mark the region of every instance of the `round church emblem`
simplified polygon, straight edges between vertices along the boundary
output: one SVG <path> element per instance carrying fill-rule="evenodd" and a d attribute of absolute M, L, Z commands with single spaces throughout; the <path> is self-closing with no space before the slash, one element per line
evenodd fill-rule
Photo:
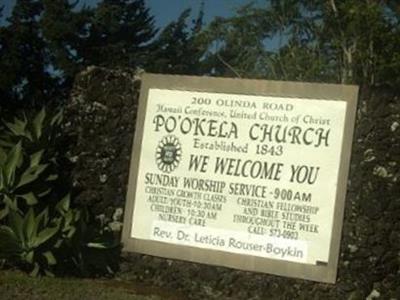
<path fill-rule="evenodd" d="M 180 162 L 182 154 L 182 149 L 179 141 L 177 137 L 170 135 L 172 136 L 165 136 L 158 144 L 156 151 L 156 162 L 159 169 L 164 172 L 169 173 L 175 170 L 178 166 Z"/>

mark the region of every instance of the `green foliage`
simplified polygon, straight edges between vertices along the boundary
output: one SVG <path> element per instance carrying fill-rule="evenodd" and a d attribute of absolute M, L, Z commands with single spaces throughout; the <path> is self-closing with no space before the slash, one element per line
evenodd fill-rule
<path fill-rule="evenodd" d="M 263 21 L 264 13 L 260 11 L 255 11 L 251 5 L 246 5 L 237 11 L 237 15 L 231 18 L 226 19 L 219 17 L 215 18 L 208 27 L 201 34 L 201 40 L 208 45 L 208 51 L 205 56 L 204 64 L 208 74 L 216 76 L 220 76 L 239 77 L 243 76 L 252 77 L 264 77 L 266 69 L 264 40 L 269 36 L 268 31 L 269 29 Z"/>
<path fill-rule="evenodd" d="M 0 258 L 13 260 L 29 267 L 33 275 L 43 272 L 51 275 L 51 267 L 57 263 L 53 252 L 60 248 L 65 238 L 71 238 L 76 229 L 73 224 L 79 221 L 79 211 L 70 209 L 68 195 L 56 203 L 57 194 L 53 190 L 53 182 L 59 177 L 55 170 L 57 163 L 57 155 L 48 150 L 56 131 L 55 127 L 60 126 L 62 118 L 61 111 L 50 118 L 46 115 L 46 111 L 42 109 L 29 120 L 24 113 L 21 118 L 15 117 L 12 122 L 3 121 L 5 129 L 0 138 L 0 242 Z"/>
<path fill-rule="evenodd" d="M 398 85 L 400 57 L 397 50 L 400 46 L 400 17 L 398 7 L 391 1 L 346 0 L 342 1 L 333 0 L 329 1 L 316 0 L 312 1 L 294 0 L 271 0 L 262 5 L 248 5 L 239 9 L 236 15 L 230 18 L 214 20 L 203 34 L 207 43 L 213 46 L 205 57 L 210 74 L 235 76 L 242 75 L 282 80 L 295 80 L 343 83 L 354 83 L 367 86 L 388 85 L 394 87 Z"/>
<path fill-rule="evenodd" d="M 157 37 L 153 18 L 144 0 L 102 0 L 94 7 L 78 6 L 77 2 L 66 0 L 17 0 L 11 16 L 0 28 L 0 105 L 11 103 L 15 106 L 48 102 L 66 98 L 76 74 L 92 64 L 111 68 L 143 68 L 147 71 L 167 73 L 263 78 L 269 79 L 351 83 L 369 86 L 384 85 L 394 87 L 398 86 L 400 76 L 400 11 L 397 1 L 345 0 L 276 0 L 254 1 L 238 9 L 233 17 L 225 18 L 216 17 L 209 26 L 203 28 L 203 6 L 191 26 L 189 21 L 190 10 L 183 11 L 176 21 L 170 22 Z"/>
<path fill-rule="evenodd" d="M 53 98 L 56 92 L 57 79 L 52 76 L 49 71 L 50 62 L 47 54 L 46 43 L 41 32 L 39 21 L 43 8 L 41 1 L 35 0 L 17 0 L 11 16 L 8 20 L 9 24 L 0 28 L 0 96 L 4 105 L 10 103 L 18 104 L 23 100 L 28 103 L 36 105 L 48 101 Z"/>
<path fill-rule="evenodd" d="M 44 10 L 40 22 L 43 34 L 47 41 L 49 59 L 54 67 L 61 72 L 64 82 L 64 87 L 71 85 L 75 75 L 85 67 L 87 63 L 83 60 L 84 46 L 83 40 L 88 37 L 88 29 L 90 25 L 90 18 L 93 10 L 84 7 L 80 10 L 77 9 L 77 1 L 72 2 L 67 0 L 42 0 Z"/>
<path fill-rule="evenodd" d="M 119 267 L 120 252 L 121 250 L 120 237 L 115 235 L 115 233 L 107 229 L 97 220 L 91 216 L 87 209 L 83 209 L 78 230 L 71 241 L 71 253 L 73 253 L 72 259 L 80 274 L 85 276 L 94 275 L 113 275 Z"/>
<path fill-rule="evenodd" d="M 76 230 L 75 224 L 79 221 L 80 215 L 79 211 L 68 207 L 69 198 L 68 196 L 58 202 L 54 211 L 50 211 L 48 207 L 41 212 L 36 214 L 34 207 L 30 207 L 27 213 L 23 216 L 19 212 L 11 211 L 8 217 L 7 225 L 0 226 L 0 258 L 5 259 L 12 259 L 18 263 L 28 266 L 31 271 L 31 274 L 35 276 L 41 273 L 52 276 L 52 266 L 57 265 L 57 253 L 72 236 Z"/>
<path fill-rule="evenodd" d="M 89 275 L 92 263 L 87 254 L 92 248 L 113 249 L 117 248 L 119 243 L 110 244 L 115 240 L 109 239 L 94 226 L 88 226 L 89 218 L 87 213 L 80 208 L 73 207 L 68 190 L 68 182 L 60 170 L 61 166 L 65 166 L 65 162 L 59 164 L 64 154 L 57 148 L 60 138 L 60 127 L 62 120 L 62 110 L 50 115 L 44 108 L 28 118 L 24 113 L 19 117 L 15 117 L 12 122 L 3 120 L 3 129 L 0 138 L 0 260 L 4 260 L 28 270 L 35 276 L 41 274 L 52 276 L 54 271 L 65 272 L 65 268 L 69 269 L 74 263 L 81 272 Z M 103 265 L 99 264 L 96 270 L 106 272 L 113 271 L 106 260 Z M 104 249 L 97 257 L 105 257 Z"/>
<path fill-rule="evenodd" d="M 206 51 L 207 47 L 200 39 L 200 33 L 202 29 L 203 23 L 204 8 L 202 6 L 196 19 L 192 21 L 193 24 L 191 28 L 188 24 L 188 19 L 192 10 L 188 9 L 183 11 L 176 21 L 172 22 L 165 27 L 161 33 L 153 43 L 151 52 L 147 60 L 146 71 L 157 73 L 182 74 L 193 75 L 202 75 L 201 59 Z"/>
<path fill-rule="evenodd" d="M 86 65 L 93 65 L 109 67 L 129 67 L 134 68 L 143 64 L 142 61 L 146 59 L 149 41 L 154 37 L 155 33 L 153 17 L 149 15 L 149 10 L 146 6 L 144 0 L 102 0 L 92 13 L 90 20 L 90 28 L 87 38 L 83 39 L 84 53 L 82 50 L 82 56 Z"/>
<path fill-rule="evenodd" d="M 60 126 L 61 120 L 61 112 L 57 113 L 54 117 L 46 119 L 46 113 L 43 108 L 29 122 L 25 115 L 21 118 L 14 117 L 13 122 L 3 121 L 5 129 L 0 136 L 0 221 L 7 216 L 10 211 L 18 212 L 26 211 L 32 206 L 38 204 L 39 198 L 45 206 L 45 204 L 52 201 L 51 187 L 53 183 L 58 177 L 56 170 L 58 165 L 57 154 L 53 149 L 52 145 L 54 137 L 56 133 L 56 127 Z"/>
<path fill-rule="evenodd" d="M 13 9 L 12 15 L 0 29 L 0 91 L 1 105 L 15 107 L 33 105 L 37 107 L 48 103 L 66 99 L 76 74 L 88 66 L 94 65 L 114 68 L 119 67 L 127 67 L 134 68 L 145 65 L 150 43 L 156 33 L 153 18 L 150 14 L 144 0 L 105 0 L 98 3 L 96 7 L 86 7 L 77 8 L 78 1 L 58 0 L 17 0 Z"/>

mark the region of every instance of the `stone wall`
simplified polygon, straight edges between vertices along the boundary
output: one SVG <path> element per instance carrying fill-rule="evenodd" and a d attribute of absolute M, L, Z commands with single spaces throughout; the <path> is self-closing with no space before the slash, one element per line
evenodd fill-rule
<path fill-rule="evenodd" d="M 75 164 L 72 178 L 74 187 L 77 192 L 77 201 L 90 207 L 97 216 L 103 214 L 110 219 L 116 208 L 123 208 L 125 204 L 125 198 L 129 169 L 130 157 L 136 119 L 137 105 L 140 81 L 135 78 L 134 72 L 127 70 L 110 70 L 94 67 L 90 67 L 77 76 L 75 82 L 70 101 L 66 108 L 66 129 L 72 140 L 69 156 Z"/>
<path fill-rule="evenodd" d="M 387 91 L 382 89 L 363 93 L 359 105 L 346 204 L 337 283 L 333 285 L 216 267 L 133 254 L 124 257 L 121 272 L 117 275 L 124 279 L 137 280 L 175 290 L 185 299 L 247 299 L 400 299 L 400 99 Z M 104 214 L 110 219 L 116 208 L 123 208 L 128 176 L 129 159 L 133 137 L 138 95 L 139 81 L 131 71 L 119 71 L 96 68 L 90 68 L 77 77 L 70 104 L 67 108 L 68 130 L 74 138 L 71 154 L 76 162 L 73 174 L 75 187 L 79 189 L 78 200 L 91 206 L 96 214 Z"/>

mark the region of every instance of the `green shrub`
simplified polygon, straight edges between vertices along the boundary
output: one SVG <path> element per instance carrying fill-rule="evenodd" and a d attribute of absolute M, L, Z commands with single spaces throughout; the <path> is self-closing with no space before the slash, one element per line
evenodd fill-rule
<path fill-rule="evenodd" d="M 21 118 L 15 117 L 12 123 L 3 120 L 3 129 L 0 138 L 0 259 L 5 259 L 30 270 L 33 276 L 42 273 L 52 275 L 52 266 L 57 264 L 55 253 L 65 245 L 73 236 L 80 218 L 80 210 L 70 208 L 70 198 L 68 194 L 59 201 L 59 191 L 55 189 L 55 183 L 59 178 L 57 170 L 60 155 L 54 147 L 62 120 L 62 115 L 61 111 L 50 118 L 46 116 L 46 112 L 43 108 L 31 120 L 24 113 Z"/>
<path fill-rule="evenodd" d="M 73 207 L 70 199 L 68 174 L 65 170 L 67 162 L 65 155 L 65 147 L 60 147 L 60 140 L 64 139 L 61 134 L 62 112 L 58 111 L 52 115 L 43 110 L 28 118 L 24 113 L 19 117 L 15 117 L 12 122 L 4 121 L 0 133 L 0 259 L 28 270 L 33 275 L 43 274 L 52 275 L 56 269 L 61 273 L 66 273 L 74 264 L 81 273 L 88 275 L 95 265 L 96 272 L 111 272 L 113 269 L 105 255 L 104 249 L 118 249 L 119 243 L 103 232 L 101 228 L 89 224 L 90 218 L 86 209 Z M 98 257 L 98 263 L 93 263 L 92 256 Z"/>
<path fill-rule="evenodd" d="M 11 260 L 23 266 L 28 266 L 31 270 L 31 275 L 37 275 L 41 272 L 47 275 L 53 275 L 51 267 L 57 264 L 56 256 L 57 251 L 63 248 L 63 244 L 73 237 L 76 228 L 73 224 L 79 220 L 80 214 L 79 210 L 74 210 L 69 208 L 69 197 L 66 197 L 57 203 L 55 212 L 50 216 L 48 207 L 36 215 L 32 206 L 24 217 L 19 212 L 11 211 L 8 217 L 8 225 L 0 225 L 0 258 Z"/>
<path fill-rule="evenodd" d="M 58 181 L 60 174 L 60 162 L 64 154 L 60 153 L 58 145 L 60 134 L 60 128 L 62 120 L 62 111 L 58 111 L 53 117 L 46 116 L 46 111 L 43 109 L 28 119 L 24 113 L 21 118 L 15 117 L 13 122 L 2 120 L 4 125 L 0 135 L 0 166 L 2 170 L 0 177 L 0 220 L 7 215 L 7 209 L 11 207 L 15 209 L 18 202 L 18 207 L 25 212 L 33 205 L 39 205 L 42 210 L 45 207 L 50 203 L 54 203 L 54 197 L 59 198 L 65 195 L 59 195 L 61 190 L 54 188 L 60 185 Z M 26 202 L 24 206 L 22 201 Z M 65 194 L 65 190 L 61 192 Z"/>

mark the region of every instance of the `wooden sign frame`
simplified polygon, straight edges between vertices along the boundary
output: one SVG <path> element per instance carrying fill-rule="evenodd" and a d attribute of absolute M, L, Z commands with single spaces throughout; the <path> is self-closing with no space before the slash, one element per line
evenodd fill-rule
<path fill-rule="evenodd" d="M 347 85 L 321 84 L 239 79 L 167 75 L 145 74 L 142 77 L 142 82 L 135 136 L 130 167 L 129 183 L 125 210 L 122 240 L 124 247 L 124 251 L 135 252 L 162 257 L 189 261 L 259 272 L 323 282 L 332 283 L 336 282 L 338 260 L 346 194 L 346 190 L 357 104 L 358 87 Z M 139 201 L 135 196 L 138 179 L 138 173 L 144 134 L 143 130 L 148 106 L 149 89 L 154 89 L 216 93 L 223 93 L 239 95 L 249 95 L 342 101 L 346 102 L 346 107 L 344 119 L 344 126 L 336 194 L 333 215 L 332 233 L 329 254 L 329 259 L 327 263 L 317 263 L 313 265 L 301 263 L 240 254 L 162 242 L 153 240 L 136 239 L 131 236 L 135 201 Z"/>

